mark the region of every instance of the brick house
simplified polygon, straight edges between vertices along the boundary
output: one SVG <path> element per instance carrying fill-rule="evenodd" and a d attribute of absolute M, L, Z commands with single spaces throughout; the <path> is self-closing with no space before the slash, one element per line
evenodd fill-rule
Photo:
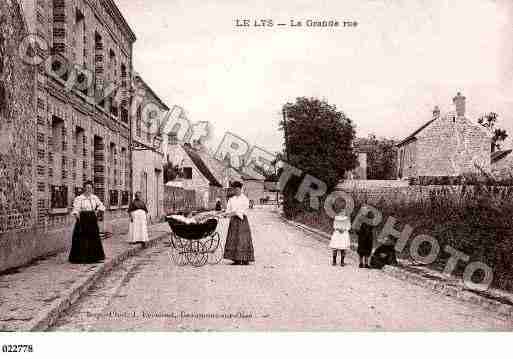
<path fill-rule="evenodd" d="M 467 173 L 479 173 L 483 171 L 489 173 L 491 169 L 490 151 L 491 143 L 491 136 L 483 127 L 473 123 L 465 117 L 466 99 L 459 92 L 453 100 L 456 111 L 442 116 L 438 107 L 434 109 L 432 118 L 398 144 L 398 178 L 457 176 Z"/>

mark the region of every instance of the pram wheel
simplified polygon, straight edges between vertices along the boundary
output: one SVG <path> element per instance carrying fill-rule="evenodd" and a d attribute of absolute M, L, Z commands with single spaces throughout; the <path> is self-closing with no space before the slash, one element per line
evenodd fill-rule
<path fill-rule="evenodd" d="M 173 262 L 178 266 L 184 266 L 188 264 L 188 260 L 187 260 L 185 251 L 183 249 L 179 249 L 171 248 L 170 251 L 170 255 Z"/>
<path fill-rule="evenodd" d="M 210 253 L 215 252 L 217 249 L 220 243 L 220 237 L 218 233 L 216 232 L 209 237 L 203 243 L 205 246 L 206 250 Z"/>
<path fill-rule="evenodd" d="M 219 235 L 216 231 L 204 244 L 208 252 L 208 263 L 212 265 L 218 264 L 222 260 L 224 252 L 222 244 Z"/>
<path fill-rule="evenodd" d="M 170 250 L 170 257 L 173 262 L 177 265 L 180 266 L 184 266 L 188 263 L 187 259 L 185 255 L 185 248 L 183 241 L 179 238 L 173 233 L 171 233 L 169 246 L 171 247 Z"/>
<path fill-rule="evenodd" d="M 199 267 L 203 266 L 207 263 L 208 257 L 208 252 L 203 244 L 198 240 L 192 240 L 187 247 L 185 255 L 189 263 L 195 267 Z"/>

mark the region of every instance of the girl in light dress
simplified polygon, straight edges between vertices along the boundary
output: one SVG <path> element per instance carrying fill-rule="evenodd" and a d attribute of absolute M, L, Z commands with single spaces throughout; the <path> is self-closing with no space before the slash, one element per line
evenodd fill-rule
<path fill-rule="evenodd" d="M 351 229 L 351 225 L 350 218 L 344 213 L 335 217 L 334 222 L 334 229 L 329 246 L 332 250 L 333 259 L 332 260 L 332 265 L 336 265 L 338 252 L 340 252 L 341 258 L 341 266 L 345 265 L 344 259 L 345 259 L 346 250 L 350 249 L 350 239 L 349 230 Z"/>

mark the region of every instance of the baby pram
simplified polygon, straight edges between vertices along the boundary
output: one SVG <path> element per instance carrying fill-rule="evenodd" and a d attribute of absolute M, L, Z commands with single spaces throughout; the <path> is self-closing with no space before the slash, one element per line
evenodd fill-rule
<path fill-rule="evenodd" d="M 200 267 L 206 264 L 216 264 L 221 261 L 223 254 L 223 247 L 220 240 L 220 236 L 216 230 L 218 222 L 218 218 L 211 218 L 201 223 L 185 223 L 176 219 L 171 216 L 167 216 L 166 219 L 172 230 L 170 246 L 171 246 L 171 257 L 176 264 L 182 266 L 190 264 L 196 267 Z"/>

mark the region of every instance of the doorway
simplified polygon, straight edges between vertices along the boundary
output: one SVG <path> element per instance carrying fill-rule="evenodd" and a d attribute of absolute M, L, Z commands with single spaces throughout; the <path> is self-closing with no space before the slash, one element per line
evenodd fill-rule
<path fill-rule="evenodd" d="M 158 169 L 155 169 L 155 198 L 155 217 L 157 221 L 159 220 L 161 215 L 160 210 L 160 188 L 163 186 L 162 171 Z"/>

